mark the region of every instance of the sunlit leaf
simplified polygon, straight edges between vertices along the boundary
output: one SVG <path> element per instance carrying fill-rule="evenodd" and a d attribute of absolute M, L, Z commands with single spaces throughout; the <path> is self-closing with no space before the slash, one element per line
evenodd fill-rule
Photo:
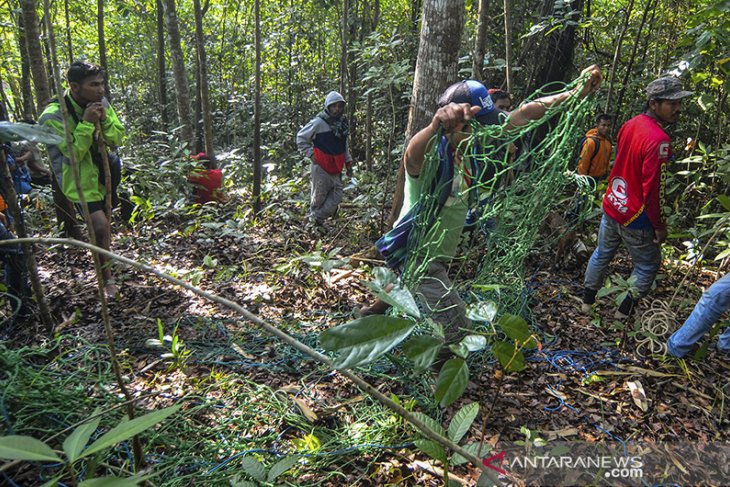
<path fill-rule="evenodd" d="M 82 453 L 79 458 L 83 458 L 128 439 L 140 433 L 162 421 L 176 412 L 180 409 L 181 404 L 176 405 L 141 416 L 129 421 L 126 421 L 113 428 L 99 438 L 86 449 Z"/>
<path fill-rule="evenodd" d="M 101 416 L 99 416 L 79 426 L 67 437 L 63 444 L 63 449 L 71 463 L 77 460 L 81 452 L 88 442 L 90 437 L 96 430 L 101 420 Z M 101 410 L 97 408 L 92 414 L 91 416 L 97 416 Z"/>
<path fill-rule="evenodd" d="M 321 345 L 325 350 L 339 354 L 335 360 L 333 366 L 338 369 L 351 368 L 369 363 L 398 345 L 412 332 L 416 325 L 414 321 L 380 315 L 374 315 L 360 318 L 348 323 L 328 329 L 321 333 L 320 338 Z"/>
<path fill-rule="evenodd" d="M 51 447 L 42 441 L 29 436 L 11 435 L 9 436 L 0 437 L 0 458 L 10 460 L 39 461 L 45 461 L 60 462 L 61 460 Z"/>

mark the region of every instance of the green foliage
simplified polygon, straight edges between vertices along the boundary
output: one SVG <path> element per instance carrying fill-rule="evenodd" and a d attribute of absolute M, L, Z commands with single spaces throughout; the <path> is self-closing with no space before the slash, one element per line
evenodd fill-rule
<path fill-rule="evenodd" d="M 469 369 L 464 359 L 460 358 L 447 360 L 442 367 L 437 380 L 435 394 L 435 398 L 442 407 L 446 407 L 455 402 L 463 393 L 468 385 L 469 375 Z"/>
<path fill-rule="evenodd" d="M 404 340 L 415 328 L 415 324 L 412 320 L 376 315 L 360 318 L 345 324 L 328 329 L 321 333 L 320 338 L 321 345 L 325 350 L 339 353 L 333 364 L 336 369 L 351 368 L 367 364 L 392 349 Z"/>
<path fill-rule="evenodd" d="M 298 463 L 301 457 L 295 456 L 291 456 L 283 458 L 272 465 L 268 471 L 265 465 L 252 456 L 245 456 L 241 461 L 241 467 L 246 475 L 254 479 L 254 481 L 240 480 L 237 478 L 232 481 L 232 486 L 237 487 L 248 487 L 246 486 L 256 487 L 264 485 L 272 485 L 282 475 L 287 472 Z"/>
<path fill-rule="evenodd" d="M 101 436 L 89 445 L 89 440 L 98 427 L 101 418 L 97 409 L 86 422 L 76 428 L 63 442 L 63 450 L 67 461 L 62 460 L 47 443 L 29 436 L 23 436 L 15 435 L 0 437 L 0 458 L 8 460 L 18 460 L 48 462 L 63 462 L 63 468 L 71 470 L 78 461 L 97 454 L 138 434 L 152 427 L 178 411 L 182 405 L 175 405 L 170 407 L 143 415 L 130 420 L 124 420 L 118 425 Z M 78 485 L 99 486 L 118 486 L 123 487 L 135 485 L 144 478 L 140 477 L 125 478 L 115 477 L 103 477 L 86 480 Z"/>
<path fill-rule="evenodd" d="M 162 354 L 161 358 L 170 360 L 168 368 L 168 371 L 177 370 L 185 370 L 188 361 L 192 353 L 186 346 L 184 342 L 180 337 L 178 333 L 179 324 L 176 324 L 170 335 L 165 335 L 162 320 L 157 318 L 158 339 L 147 339 L 146 345 L 152 347 L 165 349 L 169 351 Z"/>
<path fill-rule="evenodd" d="M 392 270 L 384 267 L 378 267 L 373 272 L 374 280 L 361 282 L 371 290 L 375 296 L 392 306 L 400 312 L 417 319 L 421 317 L 420 311 L 410 291 L 402 286 Z"/>
<path fill-rule="evenodd" d="M 432 365 L 443 345 L 442 341 L 434 337 L 427 335 L 419 335 L 412 338 L 405 343 L 403 347 L 404 354 L 414 363 L 414 372 L 418 374 L 426 370 Z"/>

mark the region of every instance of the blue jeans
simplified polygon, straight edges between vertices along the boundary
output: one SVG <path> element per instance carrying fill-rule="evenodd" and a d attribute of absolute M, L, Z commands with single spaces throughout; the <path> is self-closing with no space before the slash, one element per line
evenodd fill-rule
<path fill-rule="evenodd" d="M 724 312 L 730 308 L 730 273 L 726 275 L 712 285 L 701 297 L 694 309 L 681 328 L 674 333 L 667 342 L 667 350 L 670 355 L 681 358 L 688 353 L 692 346 L 702 338 L 711 328 Z M 721 352 L 730 353 L 730 328 L 729 326 L 719 338 L 717 347 Z"/>
<path fill-rule="evenodd" d="M 622 242 L 626 247 L 630 254 L 634 267 L 631 275 L 636 277 L 636 287 L 639 295 L 633 297 L 637 299 L 647 295 L 659 269 L 661 261 L 661 252 L 660 245 L 654 242 L 655 235 L 653 229 L 628 229 L 604 214 L 601 221 L 598 236 L 598 244 L 589 261 L 585 276 L 584 285 L 586 289 L 597 290 L 602 287 L 606 271 Z"/>

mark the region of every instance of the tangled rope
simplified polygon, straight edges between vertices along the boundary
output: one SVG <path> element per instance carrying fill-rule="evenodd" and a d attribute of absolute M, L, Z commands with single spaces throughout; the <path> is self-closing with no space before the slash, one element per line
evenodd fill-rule
<path fill-rule="evenodd" d="M 636 338 L 637 345 L 636 352 L 640 357 L 645 358 L 652 354 L 666 354 L 666 342 L 672 330 L 676 329 L 677 317 L 675 312 L 671 307 L 671 302 L 668 303 L 657 299 L 652 301 L 649 307 L 642 315 L 640 321 L 640 331 L 642 336 Z"/>

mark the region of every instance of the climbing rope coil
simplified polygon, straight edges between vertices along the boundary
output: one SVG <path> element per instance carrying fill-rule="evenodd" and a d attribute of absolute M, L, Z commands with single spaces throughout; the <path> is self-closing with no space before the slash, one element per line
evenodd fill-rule
<path fill-rule="evenodd" d="M 641 315 L 640 322 L 640 328 L 641 336 L 636 337 L 636 354 L 644 358 L 654 354 L 666 354 L 666 342 L 672 331 L 677 328 L 677 314 L 671 309 L 671 302 L 655 299 L 650 304 L 647 310 Z"/>

